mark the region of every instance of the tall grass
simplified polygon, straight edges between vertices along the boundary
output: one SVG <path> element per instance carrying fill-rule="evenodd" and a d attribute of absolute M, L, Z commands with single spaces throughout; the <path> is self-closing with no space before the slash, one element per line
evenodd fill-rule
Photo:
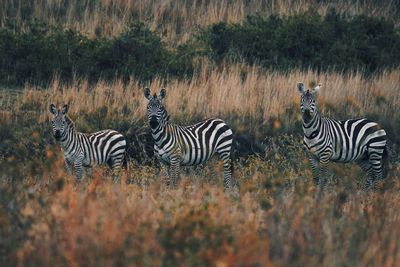
<path fill-rule="evenodd" d="M 236 177 L 240 182 L 241 189 L 239 195 L 232 196 L 223 191 L 222 183 L 213 184 L 208 181 L 216 181 L 215 175 L 206 172 L 195 176 L 184 176 L 176 189 L 168 190 L 163 186 L 160 178 L 153 168 L 139 167 L 134 170 L 135 184 L 111 184 L 108 175 L 101 170 L 96 169 L 92 179 L 86 180 L 78 186 L 74 185 L 73 178 L 62 171 L 62 162 L 58 156 L 51 172 L 43 174 L 40 179 L 29 177 L 12 185 L 0 179 L 0 212 L 3 253 L 1 260 L 7 265 L 52 266 L 58 265 L 81 266 L 111 266 L 118 265 L 141 266 L 191 266 L 196 265 L 223 266 L 395 266 L 400 259 L 398 226 L 400 222 L 398 184 L 392 184 L 385 191 L 366 194 L 347 190 L 341 185 L 335 186 L 321 198 L 317 197 L 314 187 L 298 178 L 288 186 L 286 175 L 298 177 L 294 172 L 278 173 L 273 164 L 253 160 L 243 166 Z M 354 184 L 355 169 L 341 169 L 341 174 L 347 173 Z M 13 199 L 12 204 L 7 204 L 9 199 Z M 49 158 L 55 154 L 48 153 Z"/>
<path fill-rule="evenodd" d="M 169 190 L 164 186 L 163 175 L 155 166 L 140 166 L 132 162 L 129 173 L 123 173 L 122 184 L 111 184 L 110 173 L 99 167 L 79 185 L 74 184 L 74 176 L 64 173 L 62 155 L 51 141 L 48 107 L 50 103 L 63 104 L 69 102 L 71 115 L 77 122 L 78 130 L 95 114 L 98 121 L 133 124 L 145 118 L 146 101 L 143 95 L 143 87 L 136 79 L 126 83 L 120 80 L 91 85 L 85 80 L 76 80 L 69 84 L 62 84 L 56 76 L 48 88 L 37 88 L 27 84 L 21 94 L 12 97 L 2 93 L 2 122 L 7 150 L 5 154 L 15 158 L 0 158 L 6 169 L 1 169 L 0 188 L 0 263 L 6 266 L 55 266 L 59 265 L 92 266 L 126 265 L 133 266 L 395 266 L 400 259 L 399 205 L 400 171 L 398 158 L 391 159 L 388 181 L 379 183 L 375 192 L 364 193 L 359 190 L 365 175 L 356 165 L 331 165 L 329 173 L 334 174 L 327 192 L 320 198 L 311 182 L 311 173 L 298 136 L 274 135 L 268 141 L 264 157 L 252 157 L 235 161 L 235 177 L 241 190 L 236 194 L 224 192 L 222 181 L 222 165 L 210 163 L 206 166 L 182 171 L 182 179 L 175 189 Z M 202 117 L 217 116 L 224 118 L 239 132 L 262 131 L 272 118 L 276 129 L 300 122 L 299 99 L 296 87 L 298 81 L 322 83 L 318 104 L 323 114 L 344 117 L 373 115 L 378 121 L 388 125 L 399 125 L 394 115 L 399 107 L 400 72 L 396 70 L 367 78 L 357 73 L 350 75 L 294 71 L 287 74 L 272 73 L 244 65 L 231 65 L 216 69 L 205 62 L 200 71 L 190 80 L 153 80 L 149 85 L 154 93 L 163 86 L 167 87 L 166 107 L 174 121 L 185 123 L 196 121 Z M 30 152 L 35 158 L 24 162 Z"/>
<path fill-rule="evenodd" d="M 255 14 L 266 15 L 274 14 L 289 15 L 295 12 L 305 11 L 311 7 L 316 9 L 320 14 L 325 14 L 329 8 L 335 7 L 339 11 L 350 15 L 359 14 L 388 17 L 394 20 L 398 23 L 399 9 L 397 1 L 378 1 L 374 0 L 362 1 L 325 1 L 309 0 L 305 1 L 297 0 L 254 0 L 250 1 L 232 0 L 228 1 L 184 0 L 175 1 L 169 0 L 142 0 L 138 1 L 122 0 L 102 0 L 98 1 L 90 0 L 81 1 L 77 0 L 41 0 L 37 1 L 31 0 L 5 0 L 0 2 L 0 17 L 3 23 L 6 19 L 14 18 L 23 26 L 31 19 L 43 20 L 51 24 L 60 24 L 64 27 L 73 28 L 92 35 L 109 37 L 119 35 L 130 21 L 135 20 L 145 21 L 150 28 L 159 32 L 169 41 L 177 43 L 185 42 L 197 29 L 219 21 L 232 22 L 241 22 L 246 16 Z"/>
<path fill-rule="evenodd" d="M 238 124 L 250 118 L 257 120 L 261 124 L 272 118 L 285 119 L 284 115 L 288 112 L 292 112 L 300 116 L 298 109 L 299 97 L 296 87 L 297 82 L 302 81 L 306 83 L 317 82 L 323 84 L 318 99 L 320 108 L 324 114 L 328 115 L 336 114 L 344 117 L 342 119 L 370 114 L 379 114 L 379 118 L 383 119 L 391 116 L 394 111 L 400 108 L 400 96 L 399 92 L 400 76 L 399 70 L 385 72 L 381 75 L 370 78 L 365 78 L 359 73 L 344 75 L 337 73 L 324 73 L 292 71 L 288 74 L 266 72 L 258 68 L 241 65 L 226 66 L 221 69 L 215 69 L 206 64 L 191 80 L 180 80 L 174 79 L 167 82 L 156 78 L 148 85 L 154 93 L 158 93 L 161 87 L 166 86 L 167 96 L 165 101 L 166 107 L 172 118 L 176 117 L 188 122 L 192 118 L 210 117 L 217 116 L 239 120 Z M 92 113 L 103 108 L 111 115 L 130 120 L 144 118 L 147 102 L 143 95 L 143 87 L 138 81 L 132 80 L 126 84 L 119 79 L 111 83 L 101 82 L 91 86 L 86 80 L 76 80 L 69 85 L 61 84 L 56 77 L 48 88 L 43 89 L 32 87 L 27 83 L 14 111 L 28 109 L 40 113 L 40 122 L 48 119 L 48 106 L 52 103 L 62 104 L 69 103 L 71 107 L 70 114 Z"/>

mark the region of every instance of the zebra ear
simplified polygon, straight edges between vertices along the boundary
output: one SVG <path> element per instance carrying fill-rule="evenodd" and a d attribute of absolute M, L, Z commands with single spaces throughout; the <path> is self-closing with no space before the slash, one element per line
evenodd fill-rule
<path fill-rule="evenodd" d="M 161 100 L 164 98 L 165 98 L 166 94 L 166 92 L 165 88 L 162 88 L 161 90 L 158 98 Z"/>
<path fill-rule="evenodd" d="M 298 82 L 297 84 L 297 88 L 299 93 L 302 94 L 305 92 L 305 88 L 303 83 L 302 82 Z"/>
<path fill-rule="evenodd" d="M 68 111 L 69 107 L 68 105 L 64 105 L 61 111 L 64 116 Z"/>
<path fill-rule="evenodd" d="M 152 98 L 150 91 L 150 90 L 147 86 L 144 91 L 144 96 L 149 100 L 153 99 Z"/>
<path fill-rule="evenodd" d="M 319 91 L 322 86 L 323 85 L 319 84 L 313 88 L 312 92 L 315 93 Z"/>
<path fill-rule="evenodd" d="M 56 115 L 57 115 L 57 110 L 55 105 L 53 104 L 51 104 L 49 108 L 51 113 L 51 114 Z"/>

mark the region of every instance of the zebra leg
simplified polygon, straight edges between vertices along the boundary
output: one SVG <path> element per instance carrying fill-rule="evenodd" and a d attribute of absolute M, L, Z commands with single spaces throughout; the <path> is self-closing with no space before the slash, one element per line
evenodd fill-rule
<path fill-rule="evenodd" d="M 161 163 L 161 169 L 164 174 L 165 178 L 165 182 L 168 188 L 171 184 L 170 171 L 170 167 L 165 164 L 162 161 Z"/>
<path fill-rule="evenodd" d="M 384 159 L 385 161 L 384 154 L 385 153 L 384 149 L 378 148 L 370 148 L 369 151 L 369 162 L 371 165 L 374 172 L 374 178 L 376 181 L 384 178 L 384 169 L 383 171 L 384 163 Z"/>
<path fill-rule="evenodd" d="M 328 182 L 328 180 L 327 165 L 329 161 L 324 160 L 320 160 L 319 169 L 319 183 L 321 191 L 323 191 L 327 188 Z"/>
<path fill-rule="evenodd" d="M 234 182 L 232 178 L 233 168 L 233 164 L 231 158 L 230 152 L 223 152 L 219 154 L 221 160 L 223 160 L 224 174 L 224 184 L 225 188 L 233 188 L 234 186 Z"/>
<path fill-rule="evenodd" d="M 161 157 L 158 151 L 160 150 L 158 148 L 155 144 L 154 147 L 154 154 L 157 159 L 160 163 L 161 168 L 163 173 L 164 173 L 165 177 L 165 182 L 168 188 L 169 187 L 171 186 L 171 177 L 170 168 L 167 164 Z"/>
<path fill-rule="evenodd" d="M 115 156 L 115 157 L 111 159 L 112 178 L 112 179 L 114 183 L 118 183 L 120 180 L 121 168 L 124 155 L 123 154 L 121 155 Z"/>
<path fill-rule="evenodd" d="M 177 182 L 179 178 L 180 170 L 180 163 L 181 159 L 179 155 L 175 155 L 170 158 L 170 165 L 171 163 L 170 170 L 170 179 L 172 183 L 172 186 L 176 185 Z"/>
<path fill-rule="evenodd" d="M 367 191 L 373 186 L 374 178 L 375 175 L 369 160 L 360 160 L 362 161 L 358 161 L 357 163 L 361 168 L 367 175 L 367 177 L 364 186 L 364 190 Z"/>
<path fill-rule="evenodd" d="M 233 171 L 233 166 L 231 156 L 233 138 L 232 133 L 228 126 L 226 126 L 228 130 L 227 129 L 223 135 L 222 135 L 216 148 L 216 151 L 219 156 L 222 161 L 223 159 L 224 173 L 224 184 L 225 188 L 232 188 L 236 185 L 232 177 Z"/>
<path fill-rule="evenodd" d="M 76 175 L 77 182 L 80 182 L 82 178 L 83 173 L 83 169 L 82 164 L 80 161 L 76 161 L 74 164 Z"/>
<path fill-rule="evenodd" d="M 370 176 L 369 174 L 368 179 L 366 183 L 365 188 L 366 191 L 370 189 L 374 186 L 376 182 L 382 179 L 383 179 L 384 156 L 385 150 L 384 152 L 384 148 L 380 147 L 376 148 L 372 147 L 368 147 L 368 162 L 371 167 Z"/>
<path fill-rule="evenodd" d="M 66 169 L 68 174 L 71 174 L 73 170 L 73 165 L 70 161 L 69 162 L 66 158 L 65 161 L 64 161 Z"/>
<path fill-rule="evenodd" d="M 315 156 L 311 156 L 309 159 L 311 167 L 313 177 L 313 181 L 314 185 L 319 185 L 320 181 L 320 176 L 319 178 L 320 172 L 319 165 L 319 161 Z"/>

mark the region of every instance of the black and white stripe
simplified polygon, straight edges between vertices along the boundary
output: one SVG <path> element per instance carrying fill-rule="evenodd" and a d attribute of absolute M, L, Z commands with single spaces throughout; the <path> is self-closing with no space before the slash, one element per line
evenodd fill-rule
<path fill-rule="evenodd" d="M 82 178 L 82 167 L 92 167 L 90 166 L 106 163 L 113 169 L 115 175 L 118 173 L 125 159 L 126 141 L 123 135 L 114 130 L 109 129 L 89 134 L 77 132 L 72 121 L 67 115 L 68 105 L 64 105 L 61 111 L 56 109 L 55 104 L 50 104 L 50 111 L 52 115 L 51 123 L 54 137 L 60 142 L 64 155 L 66 166 L 70 170 L 74 167 L 78 181 Z"/>
<path fill-rule="evenodd" d="M 365 189 L 369 189 L 377 180 L 384 178 L 385 174 L 383 170 L 386 156 L 386 142 L 387 138 L 385 130 L 381 128 L 377 123 L 366 119 L 353 119 L 342 121 L 327 118 L 320 115 L 317 110 L 316 101 L 316 92 L 321 88 L 320 84 L 311 90 L 306 90 L 303 83 L 298 83 L 297 88 L 301 96 L 301 109 L 303 116 L 303 122 L 302 126 L 304 134 L 304 143 L 307 148 L 312 154 L 310 160 L 315 183 L 320 183 L 322 189 L 325 187 L 327 182 L 326 173 L 326 165 L 329 161 L 340 162 L 356 162 L 368 175 L 365 185 Z"/>
<path fill-rule="evenodd" d="M 155 154 L 163 164 L 170 166 L 169 172 L 167 175 L 167 184 L 175 183 L 178 178 L 181 165 L 198 165 L 205 162 L 216 153 L 217 153 L 224 163 L 224 184 L 227 188 L 233 186 L 232 176 L 231 147 L 232 147 L 233 133 L 229 126 L 222 120 L 217 118 L 211 119 L 207 119 L 191 126 L 182 126 L 169 123 L 169 116 L 161 101 L 165 97 L 166 93 L 165 89 L 162 89 L 159 96 L 150 94 L 150 89 L 146 88 L 144 94 L 149 101 L 147 107 L 147 112 L 153 138 L 155 142 L 154 147 Z"/>

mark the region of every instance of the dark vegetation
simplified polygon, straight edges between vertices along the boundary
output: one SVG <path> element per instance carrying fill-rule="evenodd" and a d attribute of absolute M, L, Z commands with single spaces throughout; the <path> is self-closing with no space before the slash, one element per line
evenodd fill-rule
<path fill-rule="evenodd" d="M 158 34 L 151 31 L 141 23 L 131 23 L 122 34 L 114 38 L 90 37 L 75 30 L 51 26 L 39 21 L 31 21 L 25 31 L 15 22 L 9 20 L 0 30 L 0 82 L 4 84 L 22 85 L 26 82 L 46 85 L 56 74 L 62 81 L 69 81 L 75 77 L 87 78 L 92 82 L 100 79 L 111 80 L 118 76 L 126 80 L 133 77 L 142 81 L 148 81 L 156 77 L 176 77 L 181 78 L 190 77 L 196 69 L 195 58 L 207 56 L 217 63 L 224 61 L 244 61 L 251 64 L 259 64 L 270 70 L 288 71 L 292 69 L 312 69 L 320 71 L 361 71 L 367 75 L 399 66 L 400 60 L 400 34 L 393 22 L 380 18 L 362 15 L 347 17 L 332 10 L 324 17 L 312 10 L 308 12 L 284 17 L 272 16 L 268 17 L 250 16 L 241 24 L 217 23 L 203 30 L 185 44 L 174 47 L 162 41 Z"/>
<path fill-rule="evenodd" d="M 304 70 L 311 69 L 322 71 L 349 71 L 360 70 L 367 74 L 371 74 L 381 70 L 398 66 L 400 61 L 400 37 L 399 30 L 395 28 L 393 23 L 382 18 L 370 17 L 363 15 L 348 17 L 338 14 L 333 8 L 323 17 L 312 9 L 307 12 L 287 17 L 271 16 L 267 18 L 258 16 L 249 16 L 243 24 L 232 24 L 220 23 L 211 26 L 202 36 L 210 50 L 210 55 L 214 60 L 219 61 L 226 59 L 235 60 L 243 59 L 247 62 L 253 64 L 260 64 L 268 69 L 285 71 L 295 68 L 299 68 Z"/>
<path fill-rule="evenodd" d="M 180 73 L 189 73 L 192 67 L 183 60 L 179 47 L 175 52 L 170 51 L 157 35 L 147 29 L 140 23 L 133 24 L 122 34 L 114 39 L 96 38 L 89 38 L 83 34 L 71 29 L 63 29 L 56 27 L 50 27 L 43 23 L 33 21 L 26 33 L 10 22 L 7 26 L 0 29 L 0 54 L 1 62 L 0 80 L 4 83 L 21 85 L 25 82 L 47 84 L 56 74 L 64 81 L 69 81 L 74 77 L 85 77 L 92 81 L 100 79 L 110 80 L 116 77 L 130 78 L 130 76 L 139 77 L 143 80 L 148 80 L 158 75 L 176 75 Z"/>

